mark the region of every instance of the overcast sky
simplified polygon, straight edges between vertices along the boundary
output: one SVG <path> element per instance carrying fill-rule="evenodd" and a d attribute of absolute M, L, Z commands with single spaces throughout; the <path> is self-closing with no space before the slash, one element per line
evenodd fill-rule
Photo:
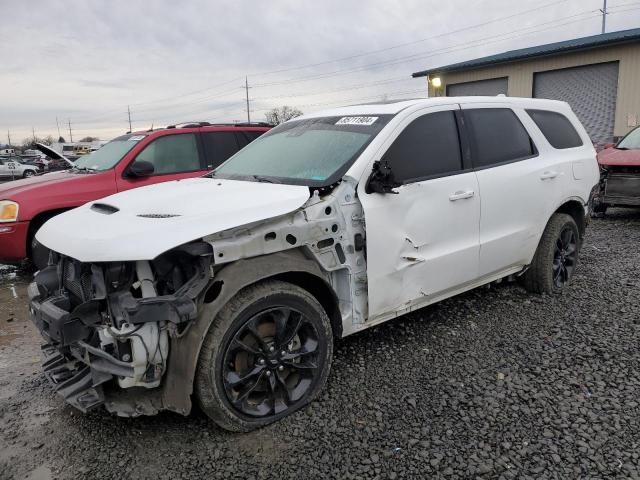
<path fill-rule="evenodd" d="M 391 98 L 426 96 L 425 79 L 411 79 L 412 72 L 513 49 L 600 33 L 602 0 L 496 0 L 486 1 L 376 0 L 272 1 L 113 0 L 1 0 L 3 24 L 0 34 L 0 129 L 0 142 L 5 142 L 8 129 L 14 143 L 32 134 L 57 136 L 56 115 L 60 123 L 60 133 L 69 140 L 67 121 L 71 120 L 74 140 L 90 134 L 107 140 L 128 130 L 126 105 L 130 105 L 134 130 L 191 120 L 227 121 L 246 120 L 243 88 L 245 74 L 249 80 L 252 120 L 263 120 L 266 109 L 286 104 L 308 112 L 332 106 Z M 640 27 L 640 0 L 610 0 L 607 32 Z"/>

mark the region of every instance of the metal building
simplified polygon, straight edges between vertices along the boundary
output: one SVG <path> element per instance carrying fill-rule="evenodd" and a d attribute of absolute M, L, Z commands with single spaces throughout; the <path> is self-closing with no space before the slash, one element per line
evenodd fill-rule
<path fill-rule="evenodd" d="M 511 96 L 546 98 L 567 101 L 585 126 L 595 143 L 602 144 L 621 137 L 640 123 L 640 28 L 637 28 L 511 51 L 477 59 L 430 69 L 414 73 L 412 77 L 427 77 L 429 96 L 494 95 L 503 94 Z"/>

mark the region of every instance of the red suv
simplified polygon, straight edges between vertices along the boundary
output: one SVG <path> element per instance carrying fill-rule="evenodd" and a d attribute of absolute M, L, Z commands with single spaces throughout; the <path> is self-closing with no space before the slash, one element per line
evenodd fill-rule
<path fill-rule="evenodd" d="M 168 127 L 164 129 L 142 132 L 129 133 L 116 138 L 99 149 L 78 159 L 71 170 L 47 174 L 0 185 L 0 261 L 16 262 L 28 257 L 39 269 L 46 265 L 48 258 L 48 251 L 34 239 L 35 233 L 47 220 L 60 213 L 97 199 L 125 190 L 157 183 L 203 175 L 217 166 L 269 129 L 268 124 L 211 125 L 205 122 Z"/>

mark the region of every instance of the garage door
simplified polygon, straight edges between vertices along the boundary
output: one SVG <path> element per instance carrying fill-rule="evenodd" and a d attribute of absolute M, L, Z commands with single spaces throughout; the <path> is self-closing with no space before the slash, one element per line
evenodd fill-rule
<path fill-rule="evenodd" d="M 605 63 L 536 73 L 534 77 L 533 97 L 561 100 L 568 102 L 585 127 L 593 142 L 599 144 L 613 141 L 613 137 L 618 75 L 618 62 Z"/>
<path fill-rule="evenodd" d="M 469 82 L 450 84 L 447 85 L 447 96 L 495 96 L 499 94 L 507 94 L 508 82 L 508 77 L 502 77 L 500 78 Z"/>

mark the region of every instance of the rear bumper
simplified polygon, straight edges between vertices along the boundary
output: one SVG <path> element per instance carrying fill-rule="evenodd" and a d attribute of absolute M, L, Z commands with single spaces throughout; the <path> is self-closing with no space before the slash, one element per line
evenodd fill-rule
<path fill-rule="evenodd" d="M 27 257 L 27 250 L 26 246 L 29 227 L 29 221 L 24 222 L 8 223 L 0 223 L 0 260 L 4 262 L 16 263 Z"/>

